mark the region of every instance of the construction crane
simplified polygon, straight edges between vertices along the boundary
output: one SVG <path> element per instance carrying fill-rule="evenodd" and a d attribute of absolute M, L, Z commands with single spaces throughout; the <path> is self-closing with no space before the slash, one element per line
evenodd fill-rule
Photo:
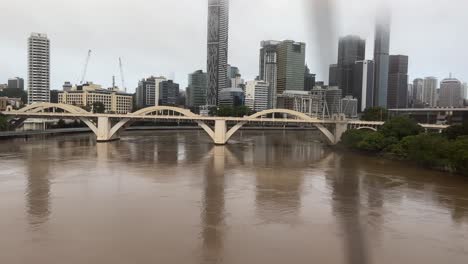
<path fill-rule="evenodd" d="M 122 62 L 122 60 L 119 56 L 119 63 L 121 78 L 122 84 L 122 88 L 126 94 L 127 90 L 125 84 L 124 74 Z"/>
<path fill-rule="evenodd" d="M 91 55 L 92 51 L 90 50 L 88 50 L 88 53 L 85 64 L 81 78 L 80 83 L 81 84 L 83 84 L 85 81 L 87 70 L 87 69 Z"/>

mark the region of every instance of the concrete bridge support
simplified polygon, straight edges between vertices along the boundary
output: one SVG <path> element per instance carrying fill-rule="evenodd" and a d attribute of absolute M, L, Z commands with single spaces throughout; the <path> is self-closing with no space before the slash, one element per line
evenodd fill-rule
<path fill-rule="evenodd" d="M 112 128 L 112 123 L 109 117 L 98 117 L 97 128 L 97 132 L 96 134 L 98 143 L 105 142 L 114 141 L 119 139 L 117 135 L 117 133 L 113 133 L 111 132 Z"/>
<path fill-rule="evenodd" d="M 338 144 L 341 140 L 342 135 L 348 130 L 348 123 L 346 122 L 337 122 L 335 126 L 335 131 L 334 135 L 335 141 L 334 139 L 333 145 L 334 145 Z"/>
<path fill-rule="evenodd" d="M 213 139 L 215 144 L 218 145 L 224 145 L 226 144 L 228 140 L 227 135 L 227 127 L 226 120 L 216 120 L 215 122 L 214 137 Z"/>

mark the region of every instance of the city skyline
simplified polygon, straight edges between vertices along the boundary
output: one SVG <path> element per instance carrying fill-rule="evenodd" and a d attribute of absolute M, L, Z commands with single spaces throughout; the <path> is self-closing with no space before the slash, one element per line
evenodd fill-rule
<path fill-rule="evenodd" d="M 87 79 L 106 86 L 110 86 L 113 74 L 119 76 L 118 57 L 123 57 L 125 74 L 129 91 L 133 92 L 141 79 L 151 75 L 163 75 L 181 84 L 181 90 L 187 86 L 187 75 L 196 70 L 206 68 L 206 1 L 185 1 L 178 2 L 190 8 L 190 14 L 169 26 L 157 27 L 165 22 L 161 18 L 137 19 L 137 21 L 119 20 L 117 24 L 99 22 L 93 18 L 98 16 L 97 11 L 104 7 L 99 4 L 94 11 L 84 14 L 77 8 L 78 15 L 83 18 L 79 23 L 71 21 L 64 21 L 58 16 L 48 19 L 32 14 L 33 7 L 22 6 L 25 1 L 20 1 L 16 6 L 1 4 L 2 9 L 12 14 L 19 8 L 25 8 L 20 16 L 25 16 L 25 23 L 14 29 L 2 28 L 6 40 L 0 44 L 0 55 L 11 63 L 0 70 L 0 78 L 6 82 L 10 77 L 18 76 L 27 79 L 26 47 L 25 41 L 31 32 L 46 33 L 51 41 L 51 89 L 60 89 L 64 81 L 78 82 L 84 63 L 87 49 L 93 49 Z M 230 52 L 228 62 L 239 67 L 245 80 L 253 80 L 258 73 L 258 51 L 261 40 L 276 39 L 281 40 L 290 39 L 307 43 L 306 61 L 313 73 L 317 73 L 317 80 L 328 80 L 327 73 L 320 72 L 317 57 L 316 46 L 308 18 L 312 14 L 303 10 L 303 3 L 295 2 L 286 7 L 287 1 L 256 1 L 252 3 L 244 0 L 231 2 L 230 23 Z M 438 32 L 430 37 L 420 33 L 426 27 L 431 15 L 422 16 L 414 22 L 410 23 L 406 20 L 411 7 L 421 1 L 417 0 L 402 9 L 400 5 L 401 1 L 396 1 L 393 6 L 391 54 L 404 54 L 410 56 L 411 60 L 409 74 L 411 80 L 418 77 L 435 76 L 439 79 L 447 77 L 451 71 L 459 80 L 468 80 L 468 75 L 463 69 L 467 67 L 467 55 L 454 51 L 462 50 L 460 42 L 450 41 L 458 38 L 456 31 L 465 27 L 444 27 L 445 24 L 468 23 L 459 19 L 460 8 L 468 5 L 462 1 L 452 0 L 454 5 L 441 6 L 442 2 L 438 0 L 429 7 L 421 7 L 435 12 L 452 11 L 448 21 L 435 22 L 431 29 Z M 338 24 L 337 35 L 355 34 L 365 39 L 370 45 L 373 41 L 374 3 L 369 6 L 358 5 L 362 12 L 354 15 L 342 15 L 340 10 L 351 7 L 355 1 L 336 1 L 340 5 L 336 13 L 342 22 Z M 271 25 L 271 21 L 260 19 L 283 14 L 289 19 L 287 25 Z M 125 10 L 129 2 L 121 1 L 116 4 L 114 15 L 110 17 L 116 19 L 119 13 L 125 11 L 132 13 L 133 9 Z M 192 48 L 179 49 L 177 42 L 190 34 Z M 260 18 L 254 27 L 241 18 L 251 12 Z M 161 8 L 172 8 L 179 12 L 184 11 L 169 1 L 157 1 Z M 49 0 L 35 8 L 51 8 L 55 1 Z M 372 59 L 373 47 L 368 45 L 365 59 Z M 143 33 L 153 31 L 155 36 L 165 32 L 164 38 L 154 38 Z M 109 40 L 118 39 L 117 44 L 109 45 Z M 130 35 L 133 42 L 129 43 L 124 35 Z M 266 14 L 258 14 L 259 10 L 267 10 Z M 249 10 L 241 9 L 248 2 Z M 406 30 L 419 26 L 419 30 Z M 445 42 L 456 47 L 450 49 Z M 331 58 L 329 64 L 334 62 L 337 58 Z M 201 52 L 192 52 L 199 48 Z M 435 53 L 430 51 L 441 50 Z"/>

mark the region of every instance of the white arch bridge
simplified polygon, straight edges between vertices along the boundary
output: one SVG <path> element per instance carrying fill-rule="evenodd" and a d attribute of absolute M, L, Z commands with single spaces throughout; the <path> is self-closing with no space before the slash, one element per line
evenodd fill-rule
<path fill-rule="evenodd" d="M 340 140 L 343 133 L 349 129 L 366 129 L 377 130 L 384 122 L 372 122 L 349 120 L 338 116 L 332 119 L 323 120 L 311 117 L 302 113 L 285 109 L 273 109 L 260 112 L 253 115 L 240 118 L 234 117 L 208 117 L 197 115 L 186 109 L 166 106 L 158 106 L 146 108 L 133 113 L 125 114 L 96 114 L 88 112 L 76 106 L 63 104 L 41 103 L 36 103 L 15 111 L 10 109 L 1 113 L 14 118 L 13 121 L 17 126 L 29 118 L 58 119 L 76 119 L 80 120 L 88 126 L 95 134 L 98 142 L 106 142 L 119 139 L 119 134 L 133 123 L 137 121 L 152 120 L 187 121 L 195 122 L 208 134 L 215 144 L 220 145 L 225 145 L 233 135 L 246 124 L 254 124 L 265 123 L 278 125 L 293 124 L 314 125 L 323 135 L 327 142 L 332 145 L 337 144 Z M 440 131 L 448 126 L 421 124 L 425 129 L 432 129 Z M 278 119 L 276 116 L 282 116 Z"/>

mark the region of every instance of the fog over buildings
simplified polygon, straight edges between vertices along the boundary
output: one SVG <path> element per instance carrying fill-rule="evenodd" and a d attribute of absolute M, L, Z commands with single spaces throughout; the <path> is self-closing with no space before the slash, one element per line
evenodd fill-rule
<path fill-rule="evenodd" d="M 14 76 L 27 78 L 27 39 L 31 32 L 46 33 L 51 41 L 51 89 L 60 89 L 64 81 L 78 82 L 80 77 L 88 49 L 93 50 L 86 79 L 108 86 L 112 83 L 112 75 L 119 75 L 118 57 L 123 57 L 125 77 L 129 92 L 133 92 L 142 78 L 153 75 L 173 76 L 183 90 L 187 85 L 187 75 L 199 69 L 206 70 L 207 0 L 157 0 L 153 1 L 137 0 L 40 0 L 0 1 L 0 30 L 2 37 L 0 44 L 0 56 L 2 63 L 0 70 L 0 79 L 6 80 Z M 261 41 L 270 39 L 281 40 L 289 39 L 307 43 L 306 61 L 312 73 L 317 73 L 317 80 L 328 80 L 328 65 L 336 62 L 337 38 L 348 34 L 358 35 L 367 40 L 366 59 L 372 59 L 375 15 L 379 2 L 374 0 L 230 0 L 229 63 L 238 66 L 246 80 L 253 80 L 258 74 L 258 53 Z M 468 41 L 466 12 L 468 5 L 467 0 L 433 0 L 429 5 L 427 0 L 393 0 L 387 3 L 392 10 L 392 32 L 390 54 L 404 54 L 410 56 L 409 69 L 410 80 L 418 77 L 433 76 L 442 79 L 452 72 L 454 77 L 468 81 L 468 54 L 464 45 Z"/>

